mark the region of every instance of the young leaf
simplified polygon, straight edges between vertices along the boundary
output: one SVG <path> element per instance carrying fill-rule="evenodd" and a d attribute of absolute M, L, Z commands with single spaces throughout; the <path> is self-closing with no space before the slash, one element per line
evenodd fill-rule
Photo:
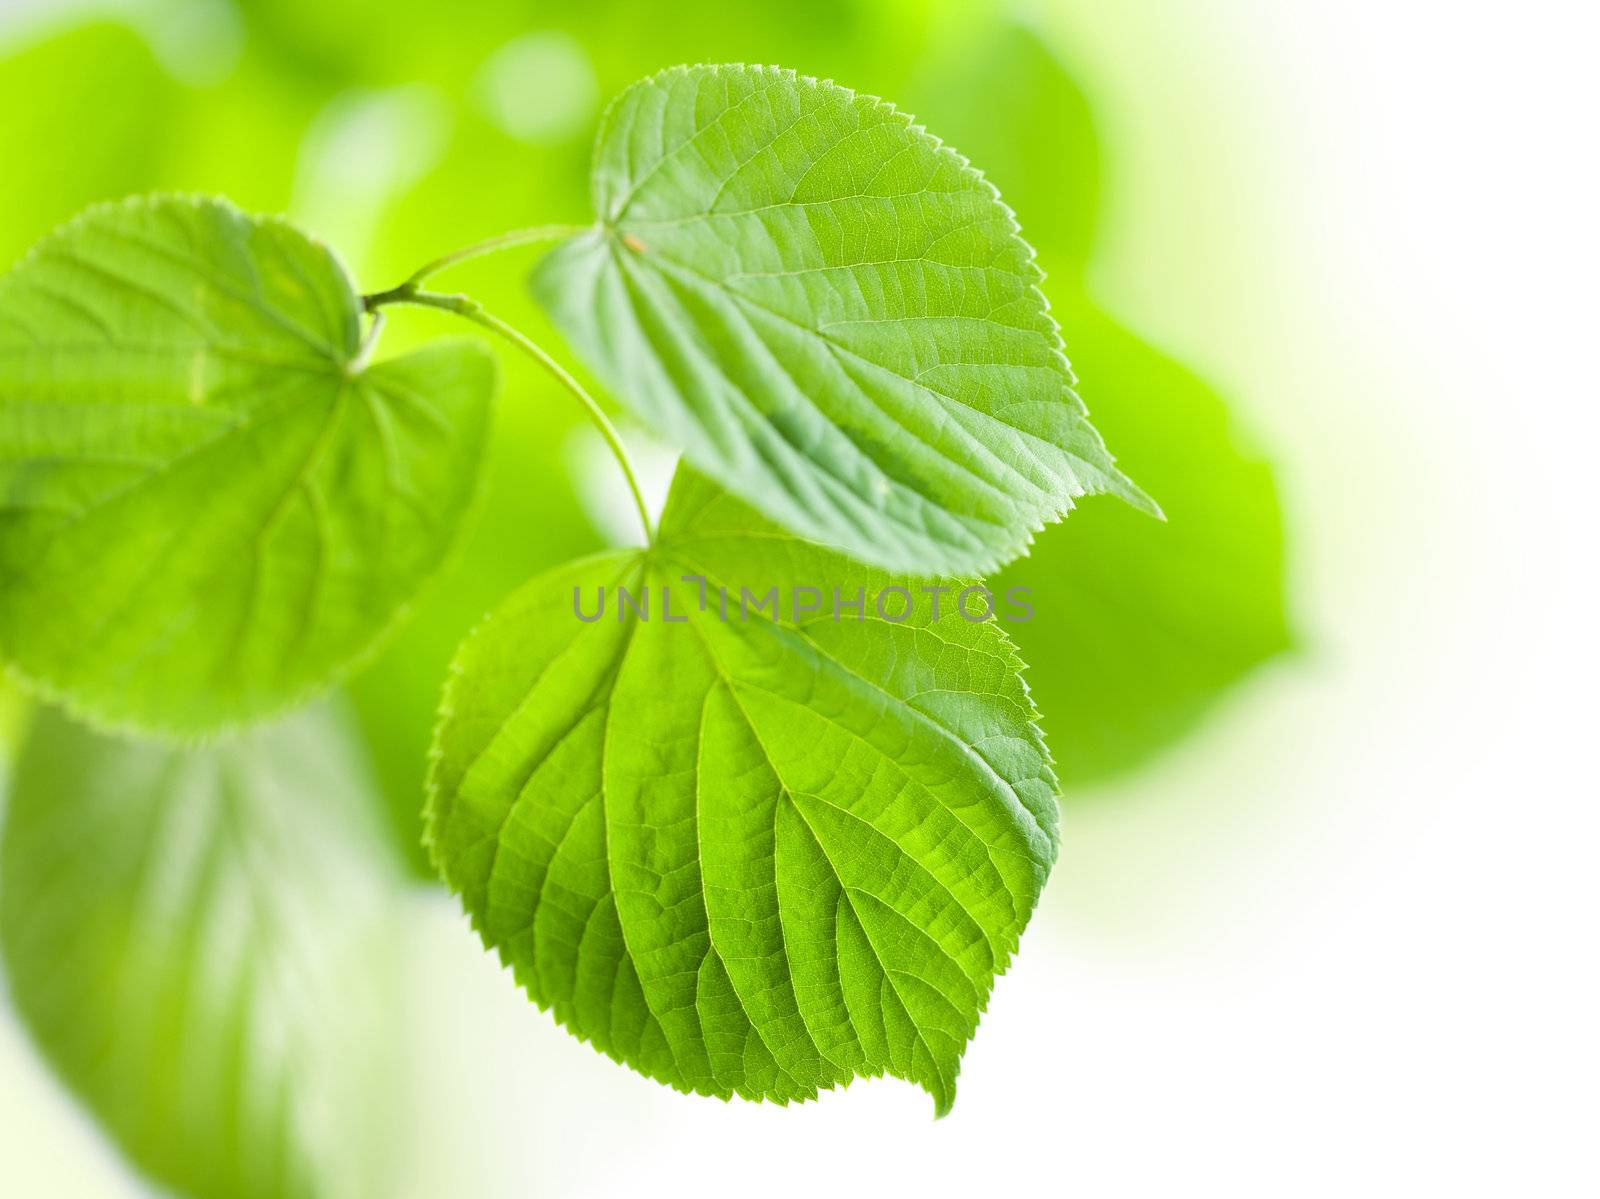
<path fill-rule="evenodd" d="M 0 653 L 37 686 L 97 720 L 177 733 L 202 732 L 284 707 L 328 681 L 373 643 L 444 556 L 473 493 L 493 386 L 492 359 L 474 343 L 450 343 L 370 366 L 359 346 L 360 302 L 331 252 L 282 222 L 249 216 L 218 200 L 162 197 L 97 207 L 45 239 L 0 284 Z"/>
<path fill-rule="evenodd" d="M 1057 850 L 1054 779 L 1014 651 L 996 624 L 973 622 L 923 591 L 888 598 L 882 619 L 873 596 L 893 580 L 781 531 L 701 477 L 680 468 L 654 550 L 601 555 L 533 580 L 464 643 L 453 669 L 436 738 L 428 815 L 431 851 L 483 935 L 538 1004 L 607 1054 L 680 1089 L 788 1102 L 861 1075 L 891 1074 L 920 1084 L 948 1111 L 962 1052 L 1035 904 Z M 617 588 L 650 592 L 651 619 L 619 619 Z M 795 613 L 791 586 L 829 594 L 822 612 Z M 609 605 L 599 621 L 578 622 L 575 589 L 588 616 L 603 585 Z M 865 619 L 831 605 L 834 586 L 849 603 L 865 588 Z M 759 599 L 780 588 L 776 614 L 743 605 L 742 587 Z"/>
<path fill-rule="evenodd" d="M 554 250 L 534 274 L 534 292 L 575 347 L 620 400 L 723 485 L 784 526 L 884 567 L 923 574 L 985 571 L 1021 552 L 1044 522 L 1061 517 L 1081 494 L 1109 491 L 1154 507 L 1114 466 L 1076 393 L 1056 325 L 1037 286 L 1040 276 L 1011 212 L 967 161 L 885 102 L 776 68 L 703 66 L 670 70 L 628 89 L 611 108 L 599 133 L 592 180 L 598 225 Z"/>
<path fill-rule="evenodd" d="M 397 878 L 375 815 L 370 785 L 349 754 L 347 729 L 325 712 L 310 712 L 243 739 L 192 753 L 98 736 L 50 711 L 42 711 L 16 769 L 0 854 L 0 939 L 12 1001 L 42 1054 L 138 1169 L 162 1185 L 197 1199 L 299 1199 L 386 1194 L 380 1147 L 364 1142 L 389 1119 L 381 1109 L 386 1013 L 393 1005 L 384 978 L 384 905 Z"/>

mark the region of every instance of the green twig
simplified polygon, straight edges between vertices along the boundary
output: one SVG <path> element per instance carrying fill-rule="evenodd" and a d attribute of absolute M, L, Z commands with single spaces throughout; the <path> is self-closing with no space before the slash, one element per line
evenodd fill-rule
<path fill-rule="evenodd" d="M 613 453 L 624 475 L 637 509 L 647 544 L 653 543 L 654 532 L 638 478 L 616 428 L 598 403 L 567 370 L 540 345 L 512 326 L 485 310 L 479 302 L 464 294 L 446 294 L 419 290 L 414 282 L 409 280 L 399 286 L 363 297 L 365 311 L 381 316 L 378 309 L 391 304 L 408 304 L 438 309 L 456 314 L 496 334 L 535 360 L 581 403 Z"/>
<path fill-rule="evenodd" d="M 430 277 L 454 265 L 506 249 L 529 244 L 557 240 L 584 231 L 582 226 L 548 225 L 514 230 L 460 249 L 435 259 L 414 272 L 400 287 L 415 290 Z"/>

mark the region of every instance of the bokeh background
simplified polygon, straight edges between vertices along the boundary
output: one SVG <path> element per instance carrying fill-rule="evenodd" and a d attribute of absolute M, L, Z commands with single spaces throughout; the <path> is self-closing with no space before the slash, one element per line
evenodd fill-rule
<path fill-rule="evenodd" d="M 925 1095 L 875 1081 L 791 1110 L 678 1096 L 581 1047 L 525 1002 L 431 878 L 417 840 L 423 756 L 445 664 L 464 631 L 529 574 L 627 534 L 618 482 L 569 399 L 508 359 L 486 498 L 466 544 L 410 621 L 349 687 L 352 770 L 368 774 L 383 960 L 359 966 L 375 1009 L 351 1021 L 352 990 L 319 992 L 351 1055 L 327 1121 L 332 1155 L 383 1158 L 382 1196 L 958 1192 L 1032 1182 L 1068 1193 L 1593 1193 L 1596 1102 L 1593 685 L 1593 525 L 1585 502 L 1595 444 L 1597 276 L 1590 16 L 1577 4 L 1079 2 L 500 0 L 148 0 L 108 5 L 0 0 L 0 262 L 92 201 L 156 189 L 222 192 L 246 208 L 284 213 L 336 246 L 365 288 L 386 287 L 435 254 L 521 224 L 586 219 L 588 150 L 603 102 L 640 75 L 680 61 L 773 61 L 894 99 L 982 166 L 1021 215 L 1093 416 L 1122 463 L 1166 508 L 1167 525 L 1091 500 L 1004 576 L 1034 589 L 1038 620 L 1016 631 L 1063 775 L 1063 859 L 965 1060 L 955 1113 L 935 1125 Z M 42 1060 L 15 1018 L 0 1014 L 0 1194 L 102 1197 L 150 1193 Z M 532 251 L 471 264 L 450 280 L 540 336 L 549 333 L 521 286 Z M 0 759 L 54 732 L 13 695 L 0 700 Z M 448 328 L 438 314 L 406 311 L 389 322 L 386 350 Z M 658 491 L 672 457 L 632 434 Z"/>

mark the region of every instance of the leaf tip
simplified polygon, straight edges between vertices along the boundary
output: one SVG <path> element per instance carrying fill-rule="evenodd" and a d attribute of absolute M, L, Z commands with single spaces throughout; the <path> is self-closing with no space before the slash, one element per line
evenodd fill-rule
<path fill-rule="evenodd" d="M 1163 523 L 1167 522 L 1167 516 L 1157 501 L 1124 474 L 1118 471 L 1110 492 L 1135 509 Z"/>

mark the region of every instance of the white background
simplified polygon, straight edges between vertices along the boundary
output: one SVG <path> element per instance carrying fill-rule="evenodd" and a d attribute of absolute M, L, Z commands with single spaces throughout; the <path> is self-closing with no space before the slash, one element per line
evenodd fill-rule
<path fill-rule="evenodd" d="M 1109 799 L 1067 809 L 1062 864 L 966 1059 L 954 1114 L 934 1123 L 928 1097 L 898 1082 L 865 1083 L 790 1111 L 684 1097 L 638 1080 L 556 1030 L 491 966 L 443 897 L 418 897 L 411 1054 L 427 1095 L 422 1135 L 397 1147 L 408 1196 L 960 1193 L 1034 1185 L 1073 1195 L 1597 1194 L 1600 1051 L 1595 1029 L 1600 787 L 1595 786 L 1594 467 L 1597 450 L 1597 33 L 1591 5 L 1396 2 L 1077 0 L 1045 10 L 1096 110 L 1109 151 L 1109 211 L 1093 280 L 1112 311 L 1215 381 L 1280 466 L 1290 521 L 1294 604 L 1307 649 L 1234 697 L 1204 731 Z M 0 1190 L 19 1195 L 139 1193 L 6 1023 L 0 1025 Z"/>

